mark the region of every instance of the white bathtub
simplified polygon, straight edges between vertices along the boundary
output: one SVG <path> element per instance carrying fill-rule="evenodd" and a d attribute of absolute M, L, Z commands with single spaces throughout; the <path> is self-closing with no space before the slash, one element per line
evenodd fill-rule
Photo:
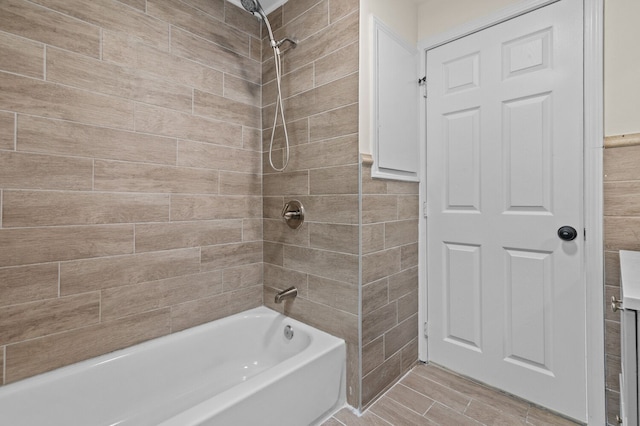
<path fill-rule="evenodd" d="M 159 425 L 168 426 L 213 425 L 220 426 L 285 425 L 298 426 L 317 424 L 345 403 L 345 342 L 264 307 L 260 307 L 229 317 L 66 367 L 12 384 L 0 387 L 0 423 L 4 425 L 37 426 Z M 289 341 L 283 333 L 286 325 L 292 326 L 294 337 Z"/>

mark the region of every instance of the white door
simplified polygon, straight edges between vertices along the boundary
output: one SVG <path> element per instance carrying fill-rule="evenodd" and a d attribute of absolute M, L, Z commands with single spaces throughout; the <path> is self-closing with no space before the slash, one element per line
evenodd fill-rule
<path fill-rule="evenodd" d="M 429 51 L 427 55 L 427 190 L 428 358 L 433 362 L 579 420 L 586 421 L 585 327 L 586 293 L 583 271 L 583 117 L 582 0 L 563 0 Z M 577 238 L 566 242 L 558 237 L 558 228 L 571 225 L 577 232 Z"/>

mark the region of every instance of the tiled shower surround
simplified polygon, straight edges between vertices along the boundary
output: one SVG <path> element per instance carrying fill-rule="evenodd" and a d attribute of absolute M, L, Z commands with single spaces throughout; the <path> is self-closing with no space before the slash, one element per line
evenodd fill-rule
<path fill-rule="evenodd" d="M 299 48 L 285 52 L 283 86 L 291 144 L 291 161 L 285 173 L 272 172 L 266 158 L 275 101 L 274 64 L 259 21 L 241 9 L 222 0 L 3 0 L 0 4 L 0 381 L 4 384 L 260 305 L 286 310 L 288 314 L 344 338 L 348 343 L 348 402 L 364 407 L 417 360 L 417 184 L 371 180 L 369 167 L 361 164 L 358 149 L 358 0 L 292 0 L 269 15 L 278 39 L 287 34 L 300 39 Z M 278 219 L 284 201 L 298 198 L 308 210 L 305 225 L 295 232 Z M 272 303 L 275 290 L 295 283 L 301 292 L 295 301 L 276 306 Z M 274 162 L 282 161 L 282 131 L 278 128 Z"/>
<path fill-rule="evenodd" d="M 417 243 L 418 185 L 414 183 L 372 181 L 369 166 L 361 164 L 358 149 L 358 63 L 359 13 L 357 0 L 302 1 L 292 0 L 269 16 L 277 39 L 292 35 L 301 39 L 298 47 L 285 53 L 282 86 L 291 150 L 290 162 L 285 173 L 277 173 L 269 166 L 268 151 L 272 127 L 276 93 L 273 57 L 267 44 L 263 45 L 263 136 L 264 264 L 265 304 L 345 339 L 348 347 L 347 396 L 352 406 L 365 406 L 410 368 L 417 359 Z M 301 201 L 306 210 L 305 224 L 297 230 L 289 229 L 280 218 L 284 202 L 293 199 Z M 300 293 L 295 301 L 282 306 L 273 304 L 274 293 L 291 285 L 298 286 Z M 274 164 L 280 168 L 283 160 L 283 131 L 279 126 L 276 130 Z"/>
<path fill-rule="evenodd" d="M 604 199 L 605 279 L 605 337 L 606 385 L 608 424 L 617 425 L 615 418 L 620 408 L 620 397 L 619 376 L 621 369 L 620 328 L 620 313 L 613 313 L 610 307 L 611 297 L 620 298 L 619 250 L 640 250 L 640 236 L 636 230 L 640 228 L 640 167 L 640 134 L 627 136 L 636 140 L 636 145 L 617 147 L 607 147 L 604 152 Z"/>
<path fill-rule="evenodd" d="M 3 0 L 0 4 L 0 188 L 2 195 L 0 242 L 0 353 L 3 384 L 186 328 L 262 304 L 262 207 L 260 117 L 260 25 L 251 16 L 222 0 L 192 1 L 164 0 L 98 1 L 64 0 Z"/>

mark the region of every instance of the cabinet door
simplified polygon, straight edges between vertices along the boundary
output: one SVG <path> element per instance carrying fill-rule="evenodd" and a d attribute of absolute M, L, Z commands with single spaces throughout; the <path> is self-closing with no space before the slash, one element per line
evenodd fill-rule
<path fill-rule="evenodd" d="M 388 178 L 411 181 L 418 181 L 419 161 L 418 126 L 418 110 L 420 95 L 417 76 L 418 62 L 418 53 L 416 48 L 409 45 L 380 22 L 375 19 L 374 26 L 374 95 L 375 113 L 373 119 L 373 148 L 374 164 L 372 170 L 372 177 Z"/>

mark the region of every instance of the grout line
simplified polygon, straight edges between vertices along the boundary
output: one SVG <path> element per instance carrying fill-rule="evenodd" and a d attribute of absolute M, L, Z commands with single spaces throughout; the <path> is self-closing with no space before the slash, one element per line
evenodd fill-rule
<path fill-rule="evenodd" d="M 463 411 L 462 414 L 466 415 L 466 413 L 469 408 L 471 404 L 474 400 L 473 398 L 469 397 L 469 401 L 467 405 Z"/>
<path fill-rule="evenodd" d="M 174 166 L 178 167 L 179 161 L 180 145 L 180 141 L 177 137 L 175 140 L 175 149 L 176 153 L 175 158 L 175 162 Z"/>
<path fill-rule="evenodd" d="M 226 98 L 226 81 L 227 79 L 226 72 L 222 72 L 222 92 L 221 96 L 224 98 Z"/>
<path fill-rule="evenodd" d="M 316 61 L 313 61 L 311 65 L 312 67 L 312 87 L 314 88 L 318 87 L 317 82 L 317 78 Z"/>
<path fill-rule="evenodd" d="M 372 412 L 369 413 L 373 416 L 374 416 L 387 424 L 391 426 L 395 426 L 394 424 L 389 421 L 388 421 L 385 419 Z"/>
<path fill-rule="evenodd" d="M 98 324 L 103 323 L 102 314 L 102 310 L 103 306 L 102 301 L 103 292 L 102 289 L 100 290 L 98 290 L 99 298 L 99 311 Z"/>
<path fill-rule="evenodd" d="M 17 146 L 18 126 L 18 114 L 16 111 L 14 114 L 14 135 L 13 133 L 14 141 L 14 151 L 17 151 Z"/>
<path fill-rule="evenodd" d="M 46 45 L 44 45 L 43 52 L 43 81 L 47 81 L 47 56 L 48 46 Z"/>
<path fill-rule="evenodd" d="M 436 403 L 438 401 L 432 400 L 432 402 L 422 415 L 424 417 L 433 407 Z"/>

